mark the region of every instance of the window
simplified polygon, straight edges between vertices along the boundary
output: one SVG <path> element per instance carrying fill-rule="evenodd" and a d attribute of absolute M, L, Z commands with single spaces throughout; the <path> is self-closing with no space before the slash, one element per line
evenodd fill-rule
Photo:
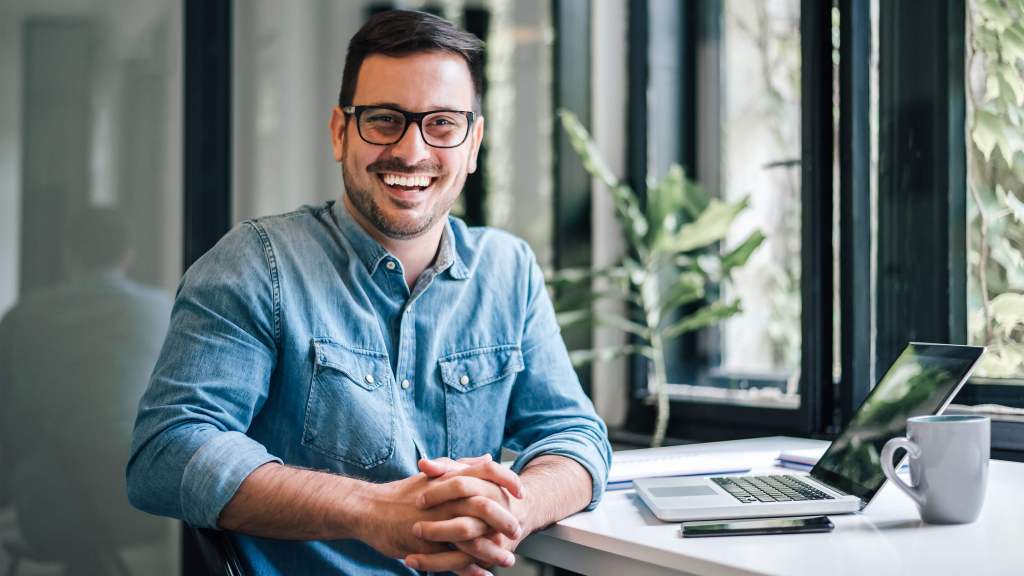
<path fill-rule="evenodd" d="M 984 345 L 989 348 L 976 376 L 991 379 L 1024 379 L 1024 200 L 1024 90 L 1024 22 L 1020 7 L 999 2 L 972 0 L 968 3 L 967 34 L 967 81 L 968 145 L 967 149 L 968 195 L 968 278 L 967 307 L 969 342 Z"/>
<path fill-rule="evenodd" d="M 744 311 L 717 325 L 679 338 L 668 359 L 672 413 L 670 436 L 711 439 L 767 432 L 808 433 L 818 431 L 831 416 L 831 384 L 838 375 L 838 307 L 833 292 L 838 252 L 838 167 L 833 167 L 837 112 L 837 62 L 832 56 L 838 34 L 836 11 L 829 5 L 791 0 L 760 2 L 709 0 L 682 5 L 654 1 L 630 4 L 631 50 L 647 54 L 649 72 L 643 75 L 630 68 L 632 103 L 631 182 L 641 190 L 646 176 L 662 176 L 670 162 L 679 162 L 709 195 L 732 202 L 749 196 L 751 205 L 739 215 L 722 244 L 723 252 L 734 247 L 757 228 L 768 238 L 733 280 L 710 292 L 710 298 L 741 299 Z M 639 362 L 628 426 L 636 432 L 649 431 L 652 420 L 643 362 Z"/>

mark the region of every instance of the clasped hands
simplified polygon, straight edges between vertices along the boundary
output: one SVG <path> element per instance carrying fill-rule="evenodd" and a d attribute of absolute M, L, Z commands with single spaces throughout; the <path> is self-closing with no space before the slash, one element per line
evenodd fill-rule
<path fill-rule="evenodd" d="M 372 536 L 369 543 L 383 553 L 393 557 L 403 558 L 410 568 L 427 571 L 452 571 L 461 576 L 479 576 L 490 574 L 484 569 L 495 565 L 507 567 L 514 563 L 513 550 L 528 533 L 526 511 L 523 505 L 524 488 L 518 474 L 484 456 L 456 461 L 446 458 L 419 461 L 420 474 L 401 480 L 378 486 L 382 489 L 380 528 L 385 529 Z"/>

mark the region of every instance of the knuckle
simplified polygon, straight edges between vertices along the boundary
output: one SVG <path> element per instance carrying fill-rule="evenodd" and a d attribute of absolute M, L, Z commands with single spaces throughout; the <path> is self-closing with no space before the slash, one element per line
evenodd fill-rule
<path fill-rule="evenodd" d="M 490 500 L 484 497 L 479 496 L 475 496 L 470 499 L 471 505 L 476 512 L 487 514 L 490 510 Z"/>

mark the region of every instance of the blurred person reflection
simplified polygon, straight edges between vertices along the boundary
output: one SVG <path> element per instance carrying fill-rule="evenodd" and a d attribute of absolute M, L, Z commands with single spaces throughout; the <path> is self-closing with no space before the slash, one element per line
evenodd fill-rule
<path fill-rule="evenodd" d="M 0 435 L 4 460 L 0 468 L 17 514 L 21 545 L 31 559 L 61 562 L 70 574 L 105 574 L 125 572 L 116 550 L 124 547 L 152 543 L 165 535 L 167 523 L 131 508 L 126 495 L 124 470 L 128 457 L 135 411 L 163 342 L 172 303 L 169 295 L 130 280 L 125 273 L 133 258 L 126 221 L 114 209 L 93 207 L 81 210 L 70 219 L 65 254 L 68 281 L 24 295 L 0 322 Z"/>

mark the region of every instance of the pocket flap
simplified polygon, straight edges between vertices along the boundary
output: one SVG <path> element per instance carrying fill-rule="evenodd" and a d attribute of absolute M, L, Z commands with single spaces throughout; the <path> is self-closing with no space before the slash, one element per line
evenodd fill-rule
<path fill-rule="evenodd" d="M 391 378 L 391 373 L 386 354 L 373 351 L 355 349 L 346 347 L 332 340 L 324 338 L 318 338 L 313 340 L 316 370 L 318 374 L 324 369 L 332 369 L 342 373 L 358 385 L 368 390 L 373 390 L 388 382 Z"/>
<path fill-rule="evenodd" d="M 463 392 L 494 382 L 506 376 L 523 370 L 524 366 L 521 352 L 518 345 L 503 345 L 474 349 L 446 356 L 439 361 L 442 379 L 446 385 Z"/>

